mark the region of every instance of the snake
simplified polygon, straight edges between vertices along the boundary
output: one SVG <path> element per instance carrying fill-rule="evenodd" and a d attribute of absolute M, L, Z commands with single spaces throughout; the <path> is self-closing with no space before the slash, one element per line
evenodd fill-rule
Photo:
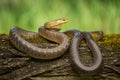
<path fill-rule="evenodd" d="M 83 32 L 82 31 L 82 36 L 79 30 L 70 30 L 63 32 L 65 33 L 59 32 L 61 29 L 61 25 L 64 23 L 68 22 L 68 19 L 64 18 L 62 18 L 60 19 L 54 20 L 46 22 L 43 26 L 38 29 L 38 33 L 25 30 L 22 29 L 18 27 L 14 27 L 10 30 L 9 34 L 11 43 L 19 50 L 23 52 L 24 52 L 30 56 L 34 58 L 41 59 L 53 59 L 61 56 L 66 52 L 70 44 L 70 54 L 72 63 L 75 68 L 80 70 L 90 72 L 96 70 L 100 65 L 102 61 L 102 58 L 101 53 L 97 45 L 93 39 L 91 35 L 92 34 L 96 33 L 101 36 L 96 40 L 98 40 L 102 38 L 102 32 L 98 31 L 93 32 L 89 33 L 85 32 Z M 94 55 L 93 54 L 95 63 L 92 67 L 87 67 L 82 64 L 79 58 L 78 51 L 78 47 L 79 49 L 78 42 L 79 44 L 84 37 L 87 42 L 89 47 L 92 51 Z M 24 39 L 22 36 L 36 36 L 39 35 L 45 38 L 46 39 L 59 44 L 57 47 L 44 49 L 45 48 L 40 48 L 33 45 Z M 71 42 L 68 41 L 71 39 Z M 83 34 L 84 33 L 84 36 Z"/>
<path fill-rule="evenodd" d="M 67 36 L 68 35 L 63 34 L 65 33 L 59 32 L 58 32 L 61 28 L 61 24 L 65 23 L 69 20 L 65 18 L 60 18 L 60 19 L 49 21 L 44 24 L 44 26 L 40 27 L 38 31 L 40 32 L 38 33 L 29 31 L 25 30 L 24 30 L 21 28 L 14 26 L 16 27 L 11 28 L 10 32 L 9 33 L 10 40 L 13 45 L 19 50 L 25 53 L 34 58 L 41 59 L 53 59 L 59 57 L 64 54 L 67 49 L 68 49 L 69 45 L 69 40 Z M 36 46 L 35 46 L 24 39 L 22 36 L 25 36 L 23 35 L 34 36 L 39 35 L 51 41 L 55 42 L 59 44 L 57 47 L 51 48 L 40 48 Z"/>
<path fill-rule="evenodd" d="M 94 72 L 92 73 L 99 71 L 101 67 L 102 63 L 102 57 L 101 52 L 98 46 L 93 38 L 89 32 L 83 32 L 77 31 L 77 33 L 73 38 L 71 42 L 70 51 L 70 57 L 71 55 L 70 61 L 71 59 L 71 64 L 76 71 L 79 72 L 83 72 L 90 73 L 93 74 L 90 72 Z M 83 39 L 85 39 L 85 41 L 86 41 L 88 46 L 93 54 L 94 60 L 94 64 L 91 66 L 85 66 L 80 59 L 79 54 L 80 53 L 78 49 L 80 48 L 77 48 L 81 45 L 79 45 Z M 102 34 L 101 33 L 103 32 L 97 32 L 96 30 L 95 34 L 96 32 L 100 34 L 100 35 L 99 39 L 96 40 L 98 40 L 102 38 Z"/>

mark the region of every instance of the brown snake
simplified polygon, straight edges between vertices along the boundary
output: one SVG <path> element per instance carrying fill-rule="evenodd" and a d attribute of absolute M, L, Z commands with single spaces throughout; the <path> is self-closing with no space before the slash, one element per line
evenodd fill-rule
<path fill-rule="evenodd" d="M 10 40 L 11 42 L 16 48 L 32 57 L 40 59 L 51 59 L 59 57 L 64 54 L 67 49 L 68 49 L 69 45 L 69 39 L 67 38 L 71 38 L 72 39 L 70 48 L 70 52 L 71 60 L 73 65 L 76 69 L 84 71 L 89 72 L 97 70 L 100 66 L 102 61 L 102 58 L 101 53 L 98 47 L 93 39 L 90 34 L 90 33 L 84 32 L 83 31 L 82 36 L 80 32 L 81 31 L 75 30 L 70 30 L 63 33 L 59 32 L 58 32 L 61 28 L 61 26 L 60 25 L 67 22 L 68 20 L 63 18 L 61 19 L 54 20 L 52 21 L 46 22 L 42 28 L 39 28 L 39 33 L 32 32 L 21 29 L 17 27 L 13 27 L 10 31 L 9 36 L 10 34 Z M 78 47 L 79 49 L 78 43 L 80 43 L 83 38 L 85 39 L 88 44 L 88 45 L 90 49 L 93 53 L 94 59 L 95 64 L 94 65 L 90 67 L 84 66 L 81 62 L 79 58 L 78 51 Z M 59 44 L 59 46 L 49 49 L 50 48 L 46 49 L 37 47 L 26 41 L 22 36 L 27 35 L 29 36 L 34 35 L 38 35 L 38 34 L 47 39 L 51 41 L 55 42 Z M 101 39 L 102 35 L 102 32 L 96 31 L 95 32 L 91 32 L 92 35 L 92 33 L 96 33 L 100 35 L 100 36 L 97 40 Z"/>
<path fill-rule="evenodd" d="M 100 67 L 102 63 L 102 55 L 100 50 L 98 46 L 94 40 L 90 33 L 86 32 L 84 32 L 76 31 L 78 32 L 77 35 L 74 36 L 71 42 L 70 50 L 71 62 L 72 65 L 77 72 L 82 72 L 80 71 L 85 72 L 93 74 L 91 72 L 95 73 L 97 69 L 98 72 L 98 69 L 102 68 Z M 92 52 L 93 53 L 94 63 L 92 66 L 85 66 L 81 61 L 80 56 L 79 58 L 79 53 L 80 53 L 78 49 L 80 48 L 78 48 L 79 46 L 79 42 L 80 44 L 83 39 L 85 39 L 85 41 L 86 41 L 88 46 Z M 101 33 L 103 32 L 99 32 L 99 34 L 101 34 L 99 38 L 99 39 L 96 40 L 102 39 L 100 38 L 102 38 L 102 34 Z"/>
<path fill-rule="evenodd" d="M 24 52 L 30 56 L 35 58 L 42 59 L 51 59 L 59 57 L 64 54 L 67 49 L 68 49 L 69 45 L 69 40 L 68 38 L 64 33 L 56 31 L 56 30 L 60 30 L 61 29 L 60 25 L 67 22 L 67 19 L 57 19 L 59 20 L 55 20 L 45 23 L 44 27 L 40 28 L 39 29 L 39 35 L 40 35 L 49 40 L 55 42 L 59 44 L 59 46 L 49 49 L 49 48 L 46 49 L 37 47 L 28 42 L 23 38 L 20 36 L 25 35 L 31 36 L 32 35 L 37 35 L 37 33 L 29 32 L 25 30 L 21 29 L 17 27 L 14 27 L 11 29 L 9 34 L 11 43 L 18 49 L 23 52 Z M 48 30 L 48 29 L 52 29 L 53 30 Z M 52 24 L 55 23 L 54 25 Z"/>

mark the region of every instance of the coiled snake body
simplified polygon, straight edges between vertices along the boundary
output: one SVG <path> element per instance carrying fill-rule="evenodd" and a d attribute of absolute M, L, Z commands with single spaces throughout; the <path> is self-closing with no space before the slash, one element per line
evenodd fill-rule
<path fill-rule="evenodd" d="M 42 28 L 39 28 L 39 33 L 38 33 L 27 31 L 17 27 L 14 27 L 11 29 L 9 34 L 11 43 L 18 49 L 23 52 L 27 53 L 29 56 L 40 59 L 51 59 L 56 58 L 64 54 L 65 52 L 68 48 L 70 43 L 68 38 L 71 38 L 70 53 L 72 63 L 70 63 L 74 65 L 72 66 L 76 68 L 75 69 L 81 70 L 87 72 L 91 72 L 96 70 L 101 66 L 102 60 L 102 56 L 100 50 L 90 34 L 91 33 L 84 32 L 81 33 L 80 31 L 76 30 L 70 30 L 63 33 L 59 32 L 57 32 L 61 29 L 60 25 L 67 22 L 68 20 L 63 18 L 63 19 L 54 20 L 46 23 L 44 25 Z M 78 43 L 80 43 L 83 38 L 85 39 L 88 44 L 89 47 L 93 54 L 94 58 L 94 65 L 90 67 L 88 67 L 82 64 L 80 58 L 79 60 L 78 49 L 79 47 Z M 37 47 L 28 42 L 23 38 L 21 37 L 25 35 L 29 35 L 27 36 L 36 35 L 40 35 L 46 39 L 47 39 L 51 41 L 55 42 L 59 44 L 59 46 L 50 49 L 48 48 L 46 49 Z M 101 39 L 102 36 L 102 32 L 97 31 L 92 33 L 99 33 L 100 37 L 99 36 L 98 40 Z"/>
<path fill-rule="evenodd" d="M 40 59 L 52 59 L 60 56 L 63 55 L 68 48 L 69 46 L 69 40 L 67 36 L 63 33 L 56 31 L 55 30 L 55 29 L 60 30 L 60 27 L 58 27 L 60 24 L 66 23 L 64 22 L 67 22 L 67 19 L 62 19 L 53 21 L 52 22 L 62 21 L 57 23 L 58 25 L 54 24 L 56 25 L 50 25 L 50 23 L 48 22 L 44 24 L 47 25 L 47 26 L 40 28 L 39 29 L 39 34 L 45 38 L 49 40 L 53 41 L 60 44 L 58 45 L 60 46 L 58 46 L 54 48 L 48 49 L 50 48 L 46 49 L 37 47 L 31 44 L 21 37 L 23 35 L 28 34 L 29 36 L 32 35 L 38 35 L 37 33 L 29 32 L 25 30 L 21 29 L 17 27 L 13 27 L 10 31 L 9 36 L 10 34 L 10 40 L 15 47 L 21 51 L 27 53 L 29 56 Z M 49 26 L 49 29 L 52 28 L 54 29 L 51 30 L 46 30 L 48 29 Z M 58 26 L 56 27 L 58 28 L 54 28 L 55 27 Z"/>
<path fill-rule="evenodd" d="M 90 33 L 86 32 L 79 32 L 78 30 L 77 35 L 74 36 L 71 42 L 70 53 L 71 59 L 71 63 L 74 68 L 77 72 L 85 72 L 90 73 L 92 74 L 98 71 L 101 67 L 100 67 L 102 63 L 102 57 L 101 52 L 98 46 L 94 40 Z M 78 47 L 82 44 L 80 44 L 83 39 L 86 39 L 84 40 L 88 43 L 87 44 L 91 51 L 93 55 L 94 60 L 94 64 L 91 66 L 85 66 L 82 62 L 79 56 L 79 52 L 80 53 L 78 49 L 80 49 Z M 103 36 L 100 35 L 99 39 L 96 40 L 98 40 Z M 101 33 L 100 31 L 99 33 Z M 92 73 L 90 72 L 94 72 Z"/>

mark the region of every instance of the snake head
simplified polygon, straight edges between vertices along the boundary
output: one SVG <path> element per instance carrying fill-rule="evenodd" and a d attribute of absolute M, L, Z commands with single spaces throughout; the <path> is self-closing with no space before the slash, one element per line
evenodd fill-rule
<path fill-rule="evenodd" d="M 51 30 L 61 30 L 61 25 L 64 23 L 68 22 L 68 19 L 64 18 L 59 18 L 61 19 L 58 19 L 46 22 L 44 25 L 45 28 Z"/>

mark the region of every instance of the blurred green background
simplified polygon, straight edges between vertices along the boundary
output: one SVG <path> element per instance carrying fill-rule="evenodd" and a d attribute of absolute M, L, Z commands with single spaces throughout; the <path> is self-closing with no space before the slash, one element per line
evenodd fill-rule
<path fill-rule="evenodd" d="M 63 31 L 71 29 L 78 29 L 82 31 L 87 31 L 102 30 L 106 33 L 120 33 L 120 0 L 1 0 L 0 3 L 0 33 L 9 33 L 10 28 L 13 26 L 18 26 L 24 29 L 26 29 L 32 31 L 38 31 L 38 27 L 42 26 L 47 21 L 48 21 L 60 18 L 68 18 L 69 20 L 69 22 L 63 25 L 62 30 Z"/>

